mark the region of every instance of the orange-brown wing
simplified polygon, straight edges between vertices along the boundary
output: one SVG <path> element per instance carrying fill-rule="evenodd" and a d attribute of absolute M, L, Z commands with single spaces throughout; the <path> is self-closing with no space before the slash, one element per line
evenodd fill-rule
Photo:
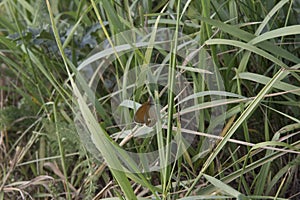
<path fill-rule="evenodd" d="M 138 123 L 147 123 L 148 121 L 149 116 L 148 113 L 150 106 L 149 102 L 147 102 L 143 104 L 136 112 L 134 116 L 134 121 Z"/>

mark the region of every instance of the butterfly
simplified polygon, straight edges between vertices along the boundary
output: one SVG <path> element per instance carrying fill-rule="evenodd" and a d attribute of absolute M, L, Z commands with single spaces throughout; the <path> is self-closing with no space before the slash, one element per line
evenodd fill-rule
<path fill-rule="evenodd" d="M 150 127 L 154 126 L 157 120 L 156 112 L 156 108 L 152 97 L 149 97 L 147 102 L 144 103 L 139 107 L 134 116 L 134 121 L 137 123 L 141 124 L 145 124 L 149 127 Z"/>

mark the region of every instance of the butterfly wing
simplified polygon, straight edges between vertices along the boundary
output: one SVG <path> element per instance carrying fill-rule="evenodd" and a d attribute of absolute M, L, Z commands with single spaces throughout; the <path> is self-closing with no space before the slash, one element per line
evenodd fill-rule
<path fill-rule="evenodd" d="M 156 112 L 156 108 L 154 103 L 152 97 L 149 97 L 148 101 L 143 104 L 136 112 L 134 116 L 134 120 L 136 123 L 145 124 L 149 127 L 151 127 L 156 123 L 157 119 Z"/>
<path fill-rule="evenodd" d="M 146 103 L 145 103 L 140 107 L 139 108 L 136 112 L 134 116 L 134 120 L 136 123 L 140 123 L 143 124 L 148 122 L 148 113 L 150 105 L 147 101 Z"/>

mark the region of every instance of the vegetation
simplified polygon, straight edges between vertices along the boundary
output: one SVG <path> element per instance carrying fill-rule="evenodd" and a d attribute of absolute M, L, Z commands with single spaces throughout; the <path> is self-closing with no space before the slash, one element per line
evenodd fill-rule
<path fill-rule="evenodd" d="M 204 1 L 178 0 L 94 0 L 88 1 L 82 0 L 64 1 L 2 0 L 0 4 L 0 141 L 0 199 L 163 199 L 300 199 L 300 150 L 300 63 L 300 0 L 265 1 L 209 0 Z M 153 98 L 143 113 L 149 112 L 149 118 L 155 116 L 155 125 L 151 127 L 134 123 L 134 112 L 140 104 L 147 102 L 149 95 Z M 140 157 L 137 163 L 128 151 L 140 156 L 156 150 L 153 160 Z M 173 141 L 170 151 L 157 151 Z M 97 55 L 101 62 L 94 62 L 91 55 Z M 143 137 L 133 137 L 132 133 L 139 134 Z"/>

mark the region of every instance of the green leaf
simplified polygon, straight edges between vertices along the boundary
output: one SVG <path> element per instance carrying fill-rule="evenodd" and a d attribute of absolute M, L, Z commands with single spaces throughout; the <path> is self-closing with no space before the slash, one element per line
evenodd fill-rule
<path fill-rule="evenodd" d="M 224 192 L 228 194 L 234 196 L 232 197 L 238 198 L 242 195 L 241 193 L 230 186 L 219 180 L 213 177 L 206 174 L 203 174 L 204 177 L 212 184 L 223 191 Z"/>

